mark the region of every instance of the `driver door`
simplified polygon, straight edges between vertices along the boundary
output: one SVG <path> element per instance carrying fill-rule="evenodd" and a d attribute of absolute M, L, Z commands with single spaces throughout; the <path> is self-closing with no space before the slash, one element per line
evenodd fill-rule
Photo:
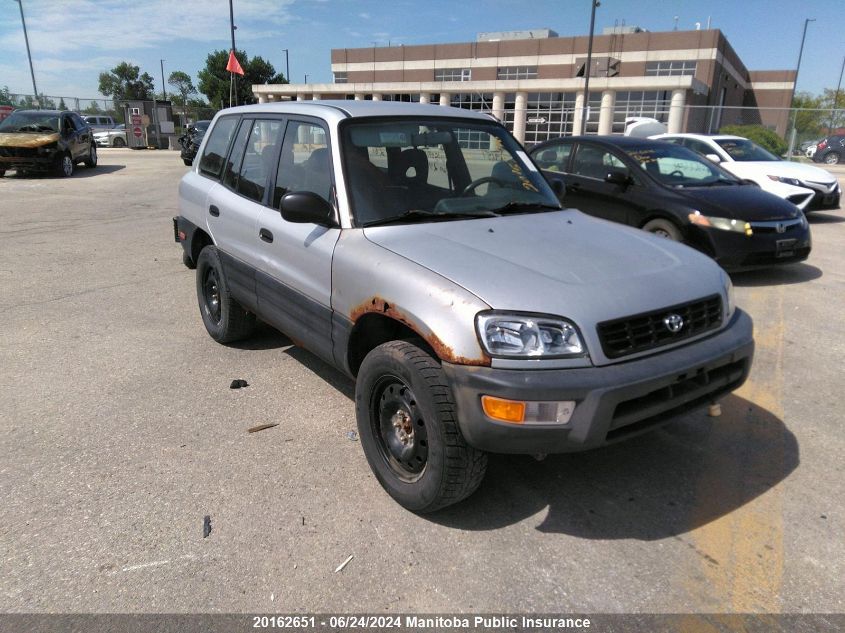
<path fill-rule="evenodd" d="M 607 182 L 605 177 L 612 172 L 621 172 L 630 176 L 630 170 L 620 157 L 605 147 L 579 141 L 570 166 L 570 172 L 567 176 L 566 189 L 566 205 L 593 216 L 629 225 L 634 203 L 632 198 L 634 183 L 624 186 Z"/>

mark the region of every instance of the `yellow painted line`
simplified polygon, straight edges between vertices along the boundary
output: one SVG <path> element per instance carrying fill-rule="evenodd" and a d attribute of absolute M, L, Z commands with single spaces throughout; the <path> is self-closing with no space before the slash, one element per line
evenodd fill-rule
<path fill-rule="evenodd" d="M 693 572 L 684 581 L 695 610 L 714 612 L 779 612 L 782 606 L 783 550 L 783 502 L 780 482 L 785 456 L 782 396 L 783 392 L 784 286 L 753 288 L 743 306 L 755 319 L 755 359 L 749 380 L 734 396 L 724 399 L 722 416 L 714 420 L 707 445 L 703 447 L 703 460 L 690 524 L 700 526 L 682 537 L 699 553 Z M 693 633 L 702 622 L 698 621 L 680 629 Z"/>

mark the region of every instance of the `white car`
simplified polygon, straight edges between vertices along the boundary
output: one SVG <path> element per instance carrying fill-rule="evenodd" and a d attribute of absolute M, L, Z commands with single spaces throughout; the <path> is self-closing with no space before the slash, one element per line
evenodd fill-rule
<path fill-rule="evenodd" d="M 121 124 L 109 130 L 96 132 L 93 135 L 95 141 L 98 146 L 105 147 L 123 147 L 127 146 L 125 124 Z"/>
<path fill-rule="evenodd" d="M 739 178 L 756 182 L 761 188 L 793 203 L 804 212 L 827 209 L 839 209 L 841 191 L 837 179 L 827 171 L 814 166 L 782 160 L 748 139 L 736 136 L 720 135 L 711 136 L 696 134 L 663 134 L 649 137 L 682 145 L 705 156 Z"/>

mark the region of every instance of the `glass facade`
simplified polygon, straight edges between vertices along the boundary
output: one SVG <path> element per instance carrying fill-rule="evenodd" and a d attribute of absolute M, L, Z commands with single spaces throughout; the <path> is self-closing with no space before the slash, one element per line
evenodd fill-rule
<path fill-rule="evenodd" d="M 573 121 L 576 93 L 544 93 L 527 93 L 526 110 L 526 123 L 524 144 L 528 146 L 551 139 L 573 134 Z"/>
<path fill-rule="evenodd" d="M 625 120 L 629 117 L 650 117 L 667 124 L 671 102 L 671 91 L 617 91 L 613 115 L 612 134 L 624 134 Z"/>
<path fill-rule="evenodd" d="M 347 83 L 347 72 L 333 72 L 334 79 L 334 83 L 338 84 Z"/>
<path fill-rule="evenodd" d="M 533 79 L 536 79 L 538 75 L 537 70 L 537 66 L 511 66 L 507 67 L 499 67 L 497 70 L 497 79 L 502 80 Z"/>
<path fill-rule="evenodd" d="M 691 76 L 695 74 L 696 68 L 696 60 L 667 60 L 665 61 L 646 62 L 645 76 Z"/>
<path fill-rule="evenodd" d="M 446 68 L 444 69 L 434 69 L 434 81 L 471 81 L 471 69 L 467 68 Z"/>

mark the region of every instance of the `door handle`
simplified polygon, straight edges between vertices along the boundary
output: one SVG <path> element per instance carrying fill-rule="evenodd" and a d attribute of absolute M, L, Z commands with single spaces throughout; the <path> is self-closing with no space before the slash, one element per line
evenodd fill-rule
<path fill-rule="evenodd" d="M 268 229 L 260 228 L 259 235 L 260 239 L 268 243 L 273 243 L 273 235 Z"/>
<path fill-rule="evenodd" d="M 570 191 L 578 191 L 581 187 L 580 183 L 572 183 L 566 185 L 566 189 Z"/>
<path fill-rule="evenodd" d="M 219 208 L 215 205 L 210 205 L 209 210 L 210 215 L 214 217 L 219 217 L 220 213 Z"/>

